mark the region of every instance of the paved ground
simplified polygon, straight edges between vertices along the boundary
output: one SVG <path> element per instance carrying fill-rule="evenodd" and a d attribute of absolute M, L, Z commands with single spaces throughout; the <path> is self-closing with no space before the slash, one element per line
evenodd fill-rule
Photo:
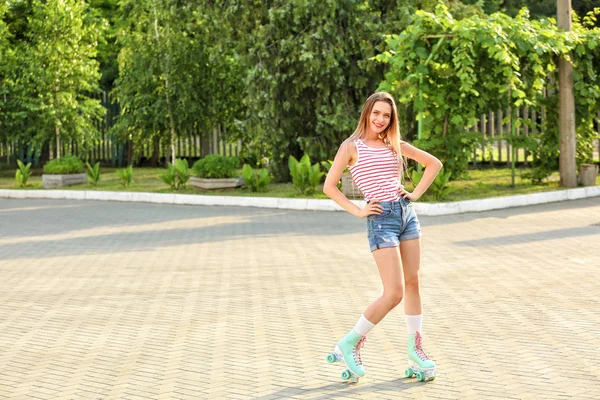
<path fill-rule="evenodd" d="M 406 332 L 401 310 L 392 312 L 371 333 L 362 354 L 369 375 L 358 384 L 343 383 L 339 377 L 341 367 L 325 363 L 325 355 L 380 293 L 380 281 L 367 246 L 364 222 L 344 213 L 290 211 L 244 208 L 169 206 L 146 204 L 41 200 L 0 200 L 0 399 L 327 399 L 332 398 L 431 399 L 600 399 L 600 200 L 592 199 L 476 214 L 421 218 L 424 235 L 423 279 L 425 349 L 438 364 L 438 379 L 427 384 L 401 378 L 405 367 Z"/>

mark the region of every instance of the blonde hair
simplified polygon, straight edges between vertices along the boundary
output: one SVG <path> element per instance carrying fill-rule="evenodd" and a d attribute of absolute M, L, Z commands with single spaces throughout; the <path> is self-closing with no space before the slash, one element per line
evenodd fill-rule
<path fill-rule="evenodd" d="M 356 139 L 363 139 L 366 137 L 370 124 L 369 118 L 375 103 L 381 101 L 388 103 L 392 109 L 392 114 L 390 118 L 390 124 L 384 131 L 379 134 L 379 138 L 383 140 L 387 147 L 396 154 L 398 160 L 399 176 L 402 182 L 404 167 L 404 162 L 401 151 L 401 135 L 397 109 L 394 99 L 388 92 L 376 92 L 369 97 L 365 102 L 362 108 L 360 119 L 356 129 L 353 133 L 345 142 L 352 141 Z"/>

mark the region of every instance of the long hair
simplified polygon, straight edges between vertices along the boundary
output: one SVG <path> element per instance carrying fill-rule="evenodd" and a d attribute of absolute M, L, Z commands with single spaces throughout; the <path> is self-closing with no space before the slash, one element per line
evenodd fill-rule
<path fill-rule="evenodd" d="M 346 141 L 352 141 L 356 139 L 365 139 L 370 125 L 370 117 L 374 104 L 378 101 L 382 101 L 388 103 L 392 109 L 392 113 L 388 127 L 382 132 L 379 135 L 388 148 L 395 153 L 398 159 L 399 177 L 402 180 L 404 168 L 404 161 L 402 156 L 400 143 L 401 141 L 401 135 L 397 109 L 394 99 L 388 92 L 376 92 L 369 97 L 365 102 L 362 108 L 361 115 L 357 127 L 351 136 Z"/>

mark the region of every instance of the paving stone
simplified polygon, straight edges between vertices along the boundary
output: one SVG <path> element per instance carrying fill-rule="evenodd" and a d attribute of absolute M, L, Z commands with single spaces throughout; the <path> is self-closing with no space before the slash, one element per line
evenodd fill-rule
<path fill-rule="evenodd" d="M 589 199 L 469 214 L 421 218 L 423 254 L 421 277 L 424 312 L 424 348 L 438 364 L 437 380 L 425 383 L 403 378 L 406 361 L 406 330 L 401 306 L 393 311 L 371 332 L 361 355 L 369 374 L 357 384 L 344 383 L 340 377 L 342 366 L 326 364 L 325 356 L 381 292 L 381 282 L 367 244 L 365 222 L 344 213 L 225 207 L 184 206 L 65 200 L 0 200 L 0 399 L 534 399 L 600 399 L 600 199 Z"/>

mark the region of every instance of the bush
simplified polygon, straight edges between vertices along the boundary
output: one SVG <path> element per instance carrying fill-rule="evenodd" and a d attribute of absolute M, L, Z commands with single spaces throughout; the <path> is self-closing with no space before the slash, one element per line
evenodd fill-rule
<path fill-rule="evenodd" d="M 192 168 L 196 177 L 201 178 L 233 178 L 235 171 L 239 166 L 240 160 L 236 157 L 227 157 L 214 154 L 205 157 L 195 163 Z"/>
<path fill-rule="evenodd" d="M 438 174 L 424 195 L 429 196 L 436 200 L 443 200 L 447 196 L 451 189 L 448 185 L 449 181 L 451 177 L 451 171 L 443 172 L 443 168 Z M 423 177 L 424 171 L 412 170 L 411 175 L 411 180 L 415 188 Z"/>
<path fill-rule="evenodd" d="M 333 160 L 328 160 L 326 161 L 322 161 L 321 164 L 325 169 L 327 175 L 333 165 Z M 337 183 L 337 187 L 341 192 L 342 188 L 342 182 L 341 180 Z M 349 173 L 349 171 L 347 167 L 346 167 L 343 172 L 344 173 Z"/>
<path fill-rule="evenodd" d="M 83 170 L 83 163 L 78 157 L 74 156 L 68 156 L 66 157 L 58 158 L 50 161 L 44 165 L 43 170 L 43 174 L 72 174 L 81 173 Z"/>
<path fill-rule="evenodd" d="M 124 169 L 119 169 L 116 171 L 121 181 L 121 183 L 124 187 L 128 187 L 131 182 L 132 182 L 133 172 L 133 167 L 132 165 Z"/>
<path fill-rule="evenodd" d="M 184 187 L 189 180 L 190 176 L 188 162 L 184 159 L 176 159 L 175 165 L 168 163 L 168 170 L 163 172 L 161 179 L 173 189 L 178 190 Z"/>
<path fill-rule="evenodd" d="M 242 175 L 244 179 L 244 183 L 250 188 L 252 192 L 266 192 L 270 183 L 271 179 L 269 175 L 268 170 L 263 168 L 260 172 L 253 172 L 252 168 L 248 164 L 244 164 L 242 171 Z"/>
<path fill-rule="evenodd" d="M 288 165 L 294 186 L 303 194 L 311 194 L 315 192 L 316 188 L 324 174 L 320 169 L 320 165 L 318 163 L 311 165 L 309 156 L 306 153 L 299 162 L 293 155 L 289 157 Z"/>
<path fill-rule="evenodd" d="M 18 168 L 20 168 L 16 171 L 15 178 L 18 183 L 19 183 L 20 187 L 24 187 L 28 184 L 27 183 L 28 178 L 33 174 L 30 170 L 32 164 L 28 163 L 26 167 L 20 160 L 17 160 Z"/>
<path fill-rule="evenodd" d="M 98 162 L 92 167 L 87 161 L 86 163 L 87 169 L 87 173 L 89 180 L 90 183 L 95 186 L 99 182 L 100 178 L 100 162 Z"/>

